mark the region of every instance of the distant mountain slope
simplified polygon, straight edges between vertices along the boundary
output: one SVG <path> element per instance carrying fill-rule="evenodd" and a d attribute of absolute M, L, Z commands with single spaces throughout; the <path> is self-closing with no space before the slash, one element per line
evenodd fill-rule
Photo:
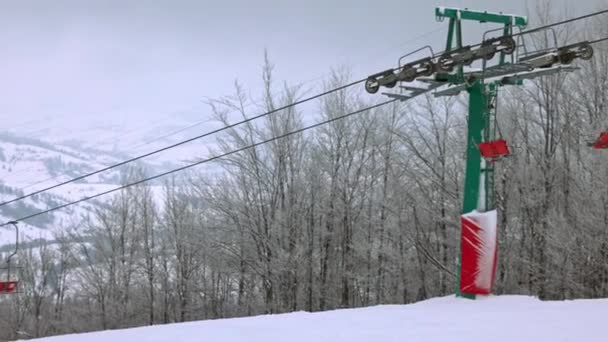
<path fill-rule="evenodd" d="M 35 139 L 4 133 L 0 133 L 0 202 L 4 202 L 75 177 L 97 170 L 129 158 L 125 153 L 100 151 L 88 148 L 52 144 Z M 102 191 L 115 187 L 121 183 L 121 169 L 114 169 L 31 197 L 0 207 L 0 222 L 6 222 Z M 53 239 L 53 234 L 57 229 L 73 223 L 94 206 L 96 202 L 88 202 L 83 204 L 34 218 L 20 224 L 22 236 L 27 239 Z M 10 227 L 0 228 L 0 247 L 15 240 Z M 152 164 L 140 164 L 147 168 L 153 170 L 159 166 Z"/>

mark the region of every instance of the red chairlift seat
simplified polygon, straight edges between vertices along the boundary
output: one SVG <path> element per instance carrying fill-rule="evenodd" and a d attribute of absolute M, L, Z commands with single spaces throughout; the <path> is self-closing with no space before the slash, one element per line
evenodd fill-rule
<path fill-rule="evenodd" d="M 502 139 L 495 140 L 481 143 L 478 146 L 481 156 L 489 162 L 493 162 L 510 155 L 510 151 L 508 146 L 506 140 Z"/>
<path fill-rule="evenodd" d="M 591 145 L 594 149 L 608 149 L 608 131 L 604 131 L 606 132 L 602 132 L 600 135 Z"/>
<path fill-rule="evenodd" d="M 7 257 L 6 261 L 6 276 L 5 280 L 0 280 L 0 294 L 11 293 L 17 293 L 18 281 L 13 277 L 11 277 L 11 259 L 18 253 L 19 243 L 19 229 L 16 221 L 12 221 L 7 223 L 12 225 L 15 229 L 16 234 L 15 243 L 15 250 Z"/>
<path fill-rule="evenodd" d="M 4 281 L 0 282 L 0 293 L 13 293 L 17 291 L 17 287 L 18 283 L 17 281 Z"/>

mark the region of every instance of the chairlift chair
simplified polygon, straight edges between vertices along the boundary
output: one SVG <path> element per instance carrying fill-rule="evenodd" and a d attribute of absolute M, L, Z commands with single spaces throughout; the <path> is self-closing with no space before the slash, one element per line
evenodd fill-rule
<path fill-rule="evenodd" d="M 15 243 L 15 248 L 13 252 L 8 256 L 5 262 L 6 264 L 6 278 L 0 280 L 0 294 L 8 294 L 17 292 L 18 284 L 19 283 L 16 277 L 12 276 L 11 271 L 12 270 L 11 265 L 12 258 L 16 256 L 18 251 L 19 245 L 19 231 L 17 223 L 18 222 L 12 221 L 7 224 L 12 225 L 15 229 L 16 234 Z"/>
<path fill-rule="evenodd" d="M 479 143 L 478 146 L 481 155 L 487 162 L 492 163 L 500 160 L 511 155 L 511 152 L 506 140 L 504 138 L 499 124 L 497 119 L 495 118 L 493 123 L 494 125 L 494 131 L 498 134 L 498 138 Z M 496 111 L 498 106 L 496 98 L 494 96 L 494 100 L 488 104 L 488 109 Z"/>
<path fill-rule="evenodd" d="M 605 131 L 600 133 L 599 137 L 594 141 L 589 143 L 589 147 L 590 146 L 595 149 L 608 149 L 608 131 Z"/>
<path fill-rule="evenodd" d="M 505 139 L 499 139 L 480 143 L 478 146 L 481 156 L 487 161 L 491 163 L 499 160 L 510 155 L 511 153 L 508 145 Z"/>

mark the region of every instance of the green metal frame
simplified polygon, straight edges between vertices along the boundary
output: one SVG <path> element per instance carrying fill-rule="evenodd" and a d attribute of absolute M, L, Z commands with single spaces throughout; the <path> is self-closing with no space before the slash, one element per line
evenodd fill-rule
<path fill-rule="evenodd" d="M 482 212 L 494 208 L 494 169 L 482 159 L 478 146 L 481 142 L 493 140 L 495 134 L 494 130 L 496 97 L 499 84 L 495 83 L 486 84 L 483 79 L 478 79 L 469 84 L 464 77 L 463 67 L 461 65 L 454 74 L 439 76 L 446 79 L 453 84 L 466 84 L 469 98 L 468 124 L 464 194 L 462 209 L 463 214 L 476 210 Z M 439 21 L 449 17 L 449 27 L 446 45 L 446 51 L 462 48 L 462 20 L 470 20 L 482 23 L 495 23 L 504 25 L 503 34 L 508 35 L 512 34 L 513 26 L 525 27 L 527 23 L 527 18 L 523 16 L 508 15 L 500 13 L 483 12 L 464 9 L 437 7 L 434 13 Z M 475 299 L 475 294 L 462 293 L 458 283 L 456 289 L 456 295 L 468 298 Z M 505 64 L 505 54 L 501 52 L 498 64 Z M 458 280 L 460 283 L 460 275 L 461 271 L 459 254 L 458 265 Z"/>
<path fill-rule="evenodd" d="M 435 10 L 436 17 L 440 19 L 444 18 L 448 18 L 462 20 L 470 20 L 482 23 L 490 23 L 509 24 L 517 26 L 524 27 L 527 25 L 527 17 L 500 13 L 496 13 L 484 11 L 476 11 L 465 9 L 442 7 L 437 7 Z"/>

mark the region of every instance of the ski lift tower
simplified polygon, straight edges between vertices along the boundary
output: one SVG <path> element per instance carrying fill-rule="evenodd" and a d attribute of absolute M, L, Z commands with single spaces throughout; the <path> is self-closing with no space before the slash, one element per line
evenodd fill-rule
<path fill-rule="evenodd" d="M 438 63 L 441 68 L 442 61 L 461 60 L 454 74 L 436 75 L 437 80 L 443 79 L 453 85 L 445 90 L 436 92 L 434 96 L 455 95 L 465 90 L 469 95 L 465 180 L 461 222 L 461 236 L 458 272 L 459 283 L 456 290 L 458 296 L 473 298 L 478 294 L 490 294 L 494 281 L 497 258 L 497 216 L 495 205 L 494 162 L 511 154 L 506 142 L 501 136 L 496 137 L 498 125 L 496 121 L 496 101 L 499 87 L 507 85 L 522 85 L 524 80 L 562 72 L 569 72 L 579 69 L 568 65 L 577 57 L 588 61 L 593 55 L 593 50 L 589 42 L 582 42 L 559 48 L 555 31 L 551 28 L 545 29 L 553 39 L 553 47 L 531 52 L 526 49 L 524 35 L 519 34 L 517 42 L 513 39 L 513 31 L 516 27 L 521 31 L 527 24 L 527 18 L 522 16 L 439 7 L 435 12 L 437 20 L 442 21 L 449 18 L 449 27 L 445 57 L 440 57 Z M 486 31 L 483 35 L 481 47 L 475 51 L 482 56 L 482 72 L 463 72 L 463 65 L 471 64 L 472 58 L 466 57 L 477 53 L 470 52 L 470 48 L 462 46 L 462 20 L 501 24 L 502 28 Z M 501 40 L 503 47 L 494 65 L 488 65 L 496 55 L 483 50 L 495 39 Z M 487 36 L 502 32 L 502 37 L 492 39 Z"/>
<path fill-rule="evenodd" d="M 458 266 L 458 283 L 455 294 L 469 298 L 475 298 L 475 294 L 483 294 L 490 293 L 494 278 L 497 250 L 497 222 L 494 198 L 494 164 L 483 158 L 479 147 L 481 143 L 491 144 L 496 141 L 494 128 L 497 91 L 500 83 L 497 81 L 486 83 L 483 75 L 465 75 L 462 63 L 453 74 L 443 75 L 444 79 L 454 85 L 445 93 L 437 93 L 436 95 L 455 95 L 464 89 L 469 95 L 469 100 L 464 193 L 461 222 L 461 248 Z M 485 23 L 493 23 L 502 24 L 502 36 L 511 38 L 514 27 L 524 28 L 527 24 L 527 18 L 522 16 L 438 7 L 435 11 L 437 21 L 449 20 L 449 29 L 447 38 L 446 51 L 457 51 L 468 50 L 462 42 L 462 20 L 469 20 Z M 497 66 L 506 72 L 515 73 L 522 70 L 506 62 L 507 53 L 501 50 Z M 491 148 L 486 157 L 497 158 L 508 155 L 509 151 L 504 148 L 493 153 Z M 483 59 L 483 70 L 487 67 L 486 62 L 495 56 Z M 493 265 L 482 265 L 490 259 Z M 509 52 L 511 54 L 516 47 L 514 43 Z M 478 255 L 485 252 L 492 255 Z M 468 246 L 469 242 L 476 246 Z"/>
<path fill-rule="evenodd" d="M 507 14 L 475 11 L 464 9 L 438 7 L 435 11 L 437 21 L 450 20 L 445 53 L 434 54 L 430 46 L 426 46 L 401 57 L 398 68 L 386 70 L 368 77 L 365 84 L 366 91 L 374 95 L 380 87 L 393 88 L 399 83 L 400 93 L 381 93 L 391 98 L 406 101 L 433 90 L 435 96 L 454 96 L 464 92 L 468 92 L 469 98 L 464 195 L 461 216 L 461 231 L 457 295 L 473 299 L 477 295 L 491 294 L 495 275 L 497 255 L 497 217 L 494 194 L 494 163 L 510 154 L 506 140 L 496 136 L 498 126 L 496 122 L 496 101 L 499 87 L 510 85 L 522 85 L 524 80 L 579 69 L 568 65 L 577 58 L 588 60 L 593 57 L 593 50 L 589 42 L 581 42 L 566 46 L 558 46 L 555 32 L 551 27 L 531 32 L 544 31 L 553 39 L 553 47 L 530 52 L 526 49 L 524 35 L 531 33 L 520 32 L 527 24 L 527 17 Z M 499 24 L 498 28 L 483 33 L 481 45 L 463 46 L 462 25 L 463 20 Z M 403 64 L 402 61 L 424 50 L 430 51 L 430 56 Z M 464 67 L 472 65 L 476 61 L 481 61 L 481 69 L 464 71 Z M 514 34 L 514 29 L 519 29 L 520 33 Z M 411 86 L 412 81 L 421 85 Z"/>

